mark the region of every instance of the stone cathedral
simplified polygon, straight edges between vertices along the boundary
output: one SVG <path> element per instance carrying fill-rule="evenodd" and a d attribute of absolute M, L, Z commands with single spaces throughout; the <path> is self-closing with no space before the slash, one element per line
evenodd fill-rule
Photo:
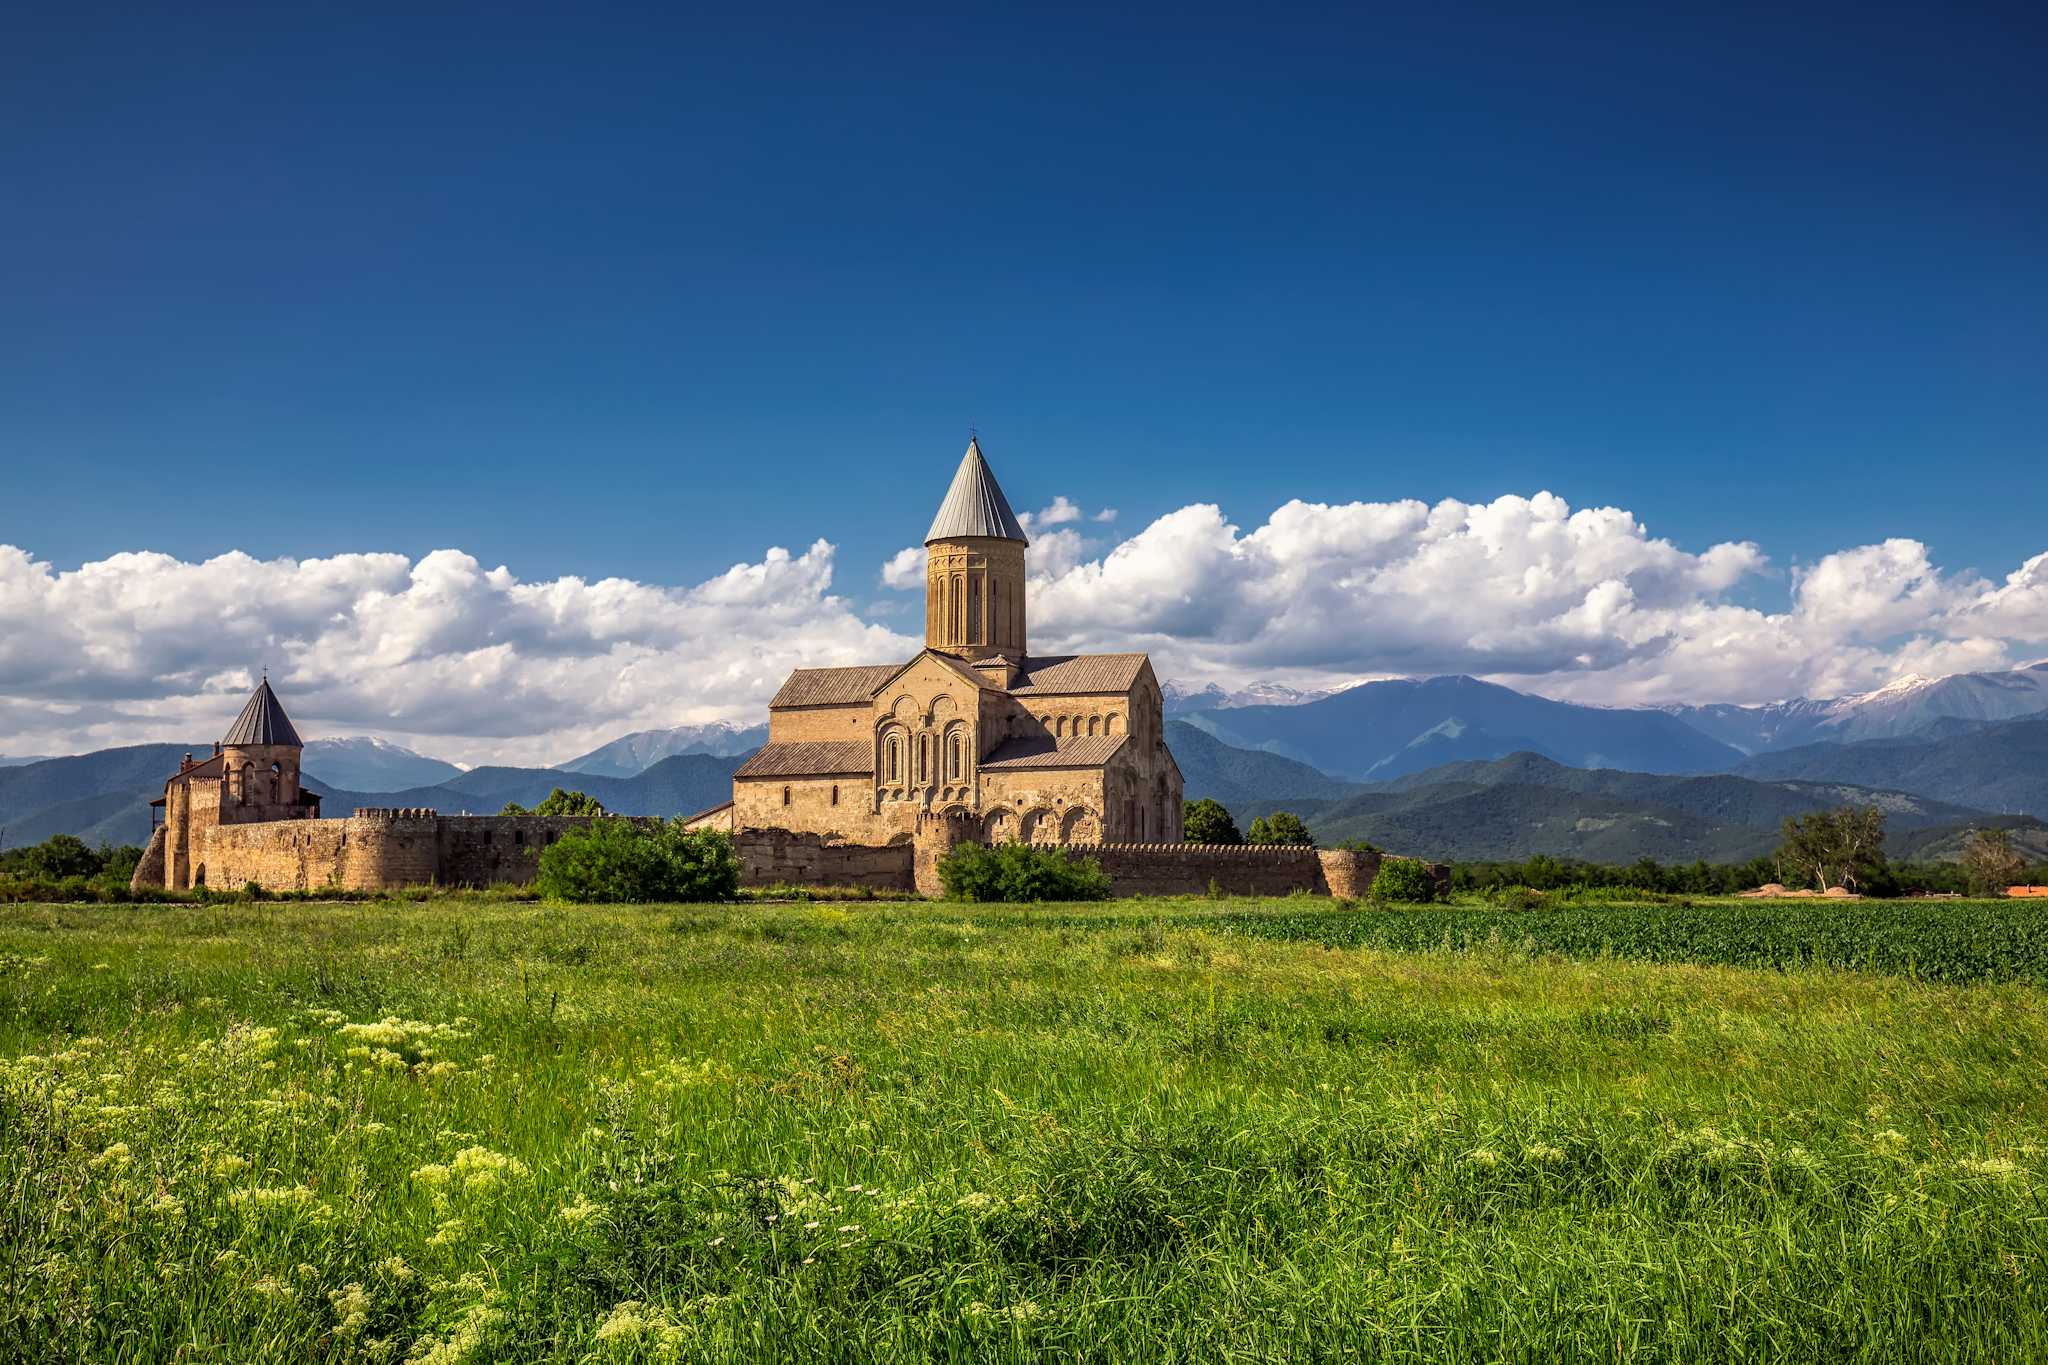
<path fill-rule="evenodd" d="M 1176 843 L 1182 839 L 1182 777 L 1163 740 L 1162 693 L 1146 654 L 1032 655 L 1027 643 L 1026 537 L 978 444 L 971 440 L 927 534 L 925 649 L 905 663 L 795 670 L 769 704 L 769 741 L 735 774 L 730 821 L 735 832 L 775 829 L 832 836 L 851 844 L 1020 840 L 1057 844 Z"/>

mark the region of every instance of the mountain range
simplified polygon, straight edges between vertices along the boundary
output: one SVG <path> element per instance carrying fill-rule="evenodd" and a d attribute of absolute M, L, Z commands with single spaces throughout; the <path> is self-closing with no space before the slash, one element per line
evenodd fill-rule
<path fill-rule="evenodd" d="M 1530 751 L 1570 766 L 1619 768 L 1652 773 L 1718 771 L 1742 760 L 1743 752 L 1660 710 L 1593 707 L 1551 700 L 1464 676 L 1368 682 L 1317 700 L 1287 706 L 1255 705 L 1185 714 L 1181 718 L 1232 747 L 1266 751 L 1307 763 L 1333 775 L 1363 781 L 1384 780 L 1466 759 L 1490 759 Z"/>
<path fill-rule="evenodd" d="M 367 737 L 308 740 L 302 758 L 302 766 L 343 787 L 373 790 L 432 785 L 459 776 L 464 769 L 440 759 L 427 757 L 388 741 Z"/>
<path fill-rule="evenodd" d="M 1712 705 L 1667 707 L 1667 711 L 1697 729 L 1750 754 L 1826 742 L 1843 743 L 1914 736 L 1938 721 L 1995 722 L 2048 712 L 2048 660 L 2010 670 L 1957 674 L 1935 679 L 1910 674 L 1874 691 L 1825 700 L 1802 699 L 1757 706 Z"/>
<path fill-rule="evenodd" d="M 1326 839 L 1356 838 L 1437 857 L 1519 857 L 1538 852 L 1605 860 L 1746 858 L 1771 845 L 1784 816 L 1855 799 L 1886 808 L 1896 845 L 1953 850 L 1964 826 L 1999 817 L 2027 847 L 2033 818 L 2048 818 L 2048 663 L 2008 671 L 1900 681 L 1867 694 L 1757 706 L 1599 707 L 1555 701 L 1467 677 L 1377 681 L 1322 695 L 1267 683 L 1233 690 L 1168 683 L 1167 741 L 1182 769 L 1188 799 L 1215 797 L 1243 822 L 1277 808 L 1293 809 Z M 367 804 L 491 812 L 510 802 L 531 806 L 558 784 L 587 790 L 620 814 L 682 814 L 724 801 L 733 769 L 765 738 L 765 728 L 714 724 L 632 732 L 555 768 L 460 767 L 377 739 L 314 740 L 305 749 L 306 781 L 332 813 Z M 148 832 L 148 805 L 182 754 L 211 747 L 159 743 L 0 766 L 0 839 L 10 846 L 68 831 L 92 841 L 137 842 Z"/>
<path fill-rule="evenodd" d="M 1603 862 L 1627 862 L 1648 856 L 1662 862 L 1738 862 L 1765 855 L 1778 846 L 1783 819 L 1844 804 L 1875 804 L 1884 810 L 1893 853 L 1916 858 L 1929 843 L 1954 844 L 1963 829 L 1989 822 L 1981 811 L 1914 795 L 1835 782 L 1762 781 L 1725 774 L 1682 776 L 1571 768 L 1530 752 L 1494 760 L 1456 763 L 1370 787 L 1322 807 L 1308 820 L 1321 840 L 1365 839 L 1386 848 L 1446 859 L 1523 859 L 1538 853 Z M 2035 821 L 2017 821 L 2030 834 L 2021 845 L 2048 847 L 2048 828 Z"/>
<path fill-rule="evenodd" d="M 632 732 L 558 766 L 561 771 L 619 777 L 631 777 L 663 759 L 677 755 L 698 753 L 722 756 L 745 756 L 767 741 L 767 725 L 739 728 L 723 722 Z"/>

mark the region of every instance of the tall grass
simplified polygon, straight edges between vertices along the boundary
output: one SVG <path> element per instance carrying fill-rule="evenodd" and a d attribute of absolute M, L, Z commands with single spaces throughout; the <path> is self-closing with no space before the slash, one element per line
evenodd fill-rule
<path fill-rule="evenodd" d="M 7 908 L 0 923 L 0 1359 L 522 1360 L 2031 1359 L 2047 1353 L 2044 995 L 2030 984 L 1943 985 L 1836 971 L 1767 971 L 1535 957 L 1500 944 L 1361 952 L 1222 931 L 1192 906 L 1053 914 L 906 905 L 576 908 L 481 904 Z"/>

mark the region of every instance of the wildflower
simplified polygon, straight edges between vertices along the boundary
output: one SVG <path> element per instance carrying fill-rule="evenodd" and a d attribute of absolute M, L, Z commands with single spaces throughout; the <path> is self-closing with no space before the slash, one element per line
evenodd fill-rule
<path fill-rule="evenodd" d="M 637 1341 L 648 1326 L 647 1319 L 641 1314 L 642 1302 L 637 1300 L 625 1300 L 615 1305 L 603 1322 L 596 1328 L 595 1341 L 606 1342 L 618 1340 Z"/>
<path fill-rule="evenodd" d="M 97 1170 L 124 1168 L 131 1164 L 132 1156 L 130 1148 L 123 1142 L 116 1142 L 109 1146 L 100 1154 L 89 1162 L 90 1167 Z"/>
<path fill-rule="evenodd" d="M 375 1269 L 380 1273 L 392 1279 L 403 1282 L 413 1278 L 414 1272 L 407 1262 L 401 1257 L 395 1255 L 377 1263 Z"/>
<path fill-rule="evenodd" d="M 1561 1164 L 1565 1158 L 1565 1153 L 1561 1148 L 1541 1142 L 1531 1144 L 1523 1150 L 1525 1158 L 1534 1163 L 1548 1165 Z"/>
<path fill-rule="evenodd" d="M 846 1224 L 838 1227 L 837 1231 L 841 1233 L 856 1232 L 860 1230 L 859 1224 Z"/>
<path fill-rule="evenodd" d="M 295 1292 L 290 1287 L 274 1277 L 266 1276 L 256 1281 L 249 1286 L 251 1292 L 262 1297 L 289 1301 L 296 1297 Z"/>
<path fill-rule="evenodd" d="M 334 1334 L 338 1337 L 350 1337 L 360 1333 L 367 1323 L 371 1297 L 361 1283 L 351 1283 L 343 1289 L 329 1292 L 328 1297 L 337 1318 Z"/>
<path fill-rule="evenodd" d="M 711 1240 L 708 1245 L 714 1247 L 721 1245 L 726 1241 L 725 1237 L 722 1235 Z"/>
<path fill-rule="evenodd" d="M 424 1337 L 414 1343 L 415 1354 L 408 1357 L 408 1365 L 459 1365 L 474 1358 L 488 1336 L 503 1320 L 504 1314 L 494 1297 L 487 1297 L 466 1310 L 464 1316 L 447 1338 L 440 1340 Z"/>
<path fill-rule="evenodd" d="M 451 1245 L 459 1240 L 467 1225 L 459 1218 L 451 1218 L 441 1222 L 434 1233 L 427 1240 L 427 1246 L 438 1247 Z"/>
<path fill-rule="evenodd" d="M 1491 1169 L 1496 1167 L 1501 1163 L 1498 1153 L 1486 1148 L 1479 1148 L 1468 1153 L 1466 1159 L 1470 1164 L 1485 1169 Z"/>
<path fill-rule="evenodd" d="M 821 1226 L 819 1220 L 810 1220 L 803 1225 L 806 1230 L 811 1230 L 816 1229 Z"/>
<path fill-rule="evenodd" d="M 579 1193 L 574 1203 L 562 1207 L 559 1211 L 559 1216 L 573 1226 L 579 1226 L 604 1212 L 604 1206 L 591 1201 L 584 1195 Z"/>

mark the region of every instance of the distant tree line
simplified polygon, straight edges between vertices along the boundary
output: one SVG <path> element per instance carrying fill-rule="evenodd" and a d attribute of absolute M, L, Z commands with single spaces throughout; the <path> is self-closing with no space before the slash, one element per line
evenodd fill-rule
<path fill-rule="evenodd" d="M 1611 888 L 1684 895 L 1728 895 L 1775 883 L 1791 889 L 1823 890 L 1833 885 L 1873 898 L 1933 894 L 1996 895 L 2012 884 L 2048 884 L 2048 864 L 2028 864 L 2011 848 L 2009 832 L 1995 828 L 1975 830 L 1966 838 L 1961 862 L 1894 862 L 1883 854 L 1883 814 L 1876 807 L 1847 807 L 1786 820 L 1780 847 L 1774 854 L 1739 863 L 1664 864 L 1647 857 L 1628 864 L 1604 864 L 1539 855 L 1520 861 L 1465 861 L 1452 868 L 1453 890 L 1484 892 L 1520 886 L 1544 892 L 1577 888 Z"/>
<path fill-rule="evenodd" d="M 1993 827 L 1970 832 L 1960 862 L 1892 862 L 1884 853 L 1885 816 L 1877 806 L 1845 806 L 1786 819 L 1779 848 L 1773 854 L 1738 863 L 1665 864 L 1647 857 L 1628 864 L 1605 864 L 1539 854 L 1525 860 L 1465 861 L 1453 868 L 1453 889 L 1481 893 L 1519 886 L 1539 891 L 1598 888 L 1684 895 L 1727 895 L 1775 883 L 1791 889 L 1840 887 L 1857 894 L 1879 897 L 1944 893 L 1994 895 L 2013 884 L 2048 884 L 2048 864 L 2029 865 L 2012 848 L 2008 831 Z M 1227 808 L 1211 798 L 1189 802 L 1184 809 L 1185 839 L 1195 844 L 1281 843 L 1315 845 L 1315 838 L 1296 814 L 1281 810 L 1255 820 L 1249 832 L 1241 834 Z M 1337 847 L 1382 852 L 1368 842 L 1353 840 Z"/>
<path fill-rule="evenodd" d="M 115 880 L 126 886 L 142 856 L 142 848 L 132 845 L 100 845 L 96 848 L 69 834 L 58 834 L 40 843 L 0 851 L 0 878 L 56 883 L 73 879 Z"/>

